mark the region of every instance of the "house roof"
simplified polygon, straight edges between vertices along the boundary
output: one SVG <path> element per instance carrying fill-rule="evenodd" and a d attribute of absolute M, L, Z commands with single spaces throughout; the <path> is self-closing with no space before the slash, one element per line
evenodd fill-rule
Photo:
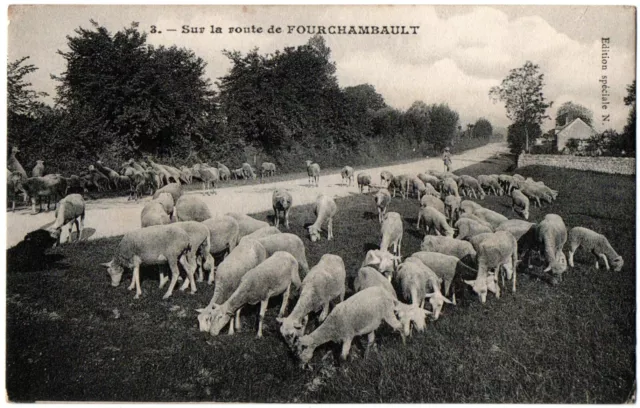
<path fill-rule="evenodd" d="M 592 127 L 587 124 L 580 118 L 577 118 L 569 124 L 556 132 L 558 137 L 562 137 L 564 134 L 572 132 L 572 129 L 579 128 L 587 129 L 588 131 L 586 137 L 589 137 L 597 133 Z"/>

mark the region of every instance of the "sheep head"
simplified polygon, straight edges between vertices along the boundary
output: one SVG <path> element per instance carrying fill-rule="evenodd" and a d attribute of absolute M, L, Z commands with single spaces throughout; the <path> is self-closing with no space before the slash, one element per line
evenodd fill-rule
<path fill-rule="evenodd" d="M 411 333 L 411 324 L 412 322 L 418 332 L 423 332 L 426 328 L 426 321 L 427 315 L 433 314 L 429 311 L 413 305 L 407 305 L 399 301 L 395 301 L 394 310 L 403 327 L 403 332 L 404 336 L 409 336 Z"/>
<path fill-rule="evenodd" d="M 106 267 L 109 274 L 111 278 L 113 287 L 117 287 L 120 283 L 123 273 L 124 269 L 121 265 L 114 263 L 114 259 L 107 263 L 103 263 L 100 265 Z"/>
<path fill-rule="evenodd" d="M 617 257 L 611 261 L 611 267 L 612 265 L 615 272 L 619 272 L 623 266 L 624 264 L 624 262 L 622 256 L 619 256 Z"/>
<path fill-rule="evenodd" d="M 212 336 L 216 336 L 219 334 L 223 327 L 225 327 L 234 316 L 234 312 L 230 310 L 224 303 L 222 306 L 218 306 L 214 305 L 214 308 L 211 313 L 210 322 L 209 332 Z M 234 324 L 233 320 L 230 324 Z"/>
<path fill-rule="evenodd" d="M 321 239 L 321 235 L 320 234 L 321 230 L 320 228 L 315 226 L 316 225 L 312 225 L 308 227 L 309 235 L 310 233 L 310 238 L 312 242 L 315 242 Z"/>
<path fill-rule="evenodd" d="M 452 302 L 441 294 L 441 292 L 437 291 L 435 292 L 426 294 L 425 297 L 429 299 L 429 303 L 431 304 L 433 312 L 433 319 L 436 320 L 438 319 L 444 303 L 452 304 Z"/>
<path fill-rule="evenodd" d="M 286 343 L 292 348 L 295 346 L 297 339 L 304 335 L 305 326 L 303 322 L 297 321 L 289 317 L 285 318 L 277 317 L 276 321 L 281 324 L 280 331 Z"/>
<path fill-rule="evenodd" d="M 308 364 L 312 357 L 316 347 L 313 347 L 313 339 L 309 336 L 301 336 L 295 343 L 296 353 L 303 364 Z"/>
<path fill-rule="evenodd" d="M 212 313 L 213 309 L 209 308 L 201 308 L 199 309 L 194 309 L 200 314 L 198 315 L 199 329 L 201 332 L 205 332 L 209 331 L 211 327 L 211 323 Z"/>

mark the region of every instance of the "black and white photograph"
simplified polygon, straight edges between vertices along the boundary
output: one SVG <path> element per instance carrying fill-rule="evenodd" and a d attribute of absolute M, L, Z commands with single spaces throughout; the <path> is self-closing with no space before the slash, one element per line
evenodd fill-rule
<path fill-rule="evenodd" d="M 636 65 L 636 6 L 561 5 L 131 5 L 16 4 L 7 6 L 6 119 L 3 126 L 6 167 L 4 367 L 5 402 L 104 403 L 364 403 L 636 404 Z"/>

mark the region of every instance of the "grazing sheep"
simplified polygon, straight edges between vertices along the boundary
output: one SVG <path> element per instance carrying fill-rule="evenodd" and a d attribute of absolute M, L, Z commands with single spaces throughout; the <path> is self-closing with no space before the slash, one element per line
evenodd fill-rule
<path fill-rule="evenodd" d="M 444 201 L 445 211 L 445 215 L 449 220 L 450 224 L 453 225 L 458 219 L 460 215 L 460 211 L 461 199 L 459 196 L 450 195 L 446 196 Z"/>
<path fill-rule="evenodd" d="M 386 277 L 389 282 L 391 281 L 391 274 L 393 273 L 395 264 L 400 262 L 401 258 L 393 255 L 386 250 L 370 250 L 366 253 L 365 258 L 362 263 L 361 267 L 367 267 L 365 266 L 374 267 L 378 270 L 378 272 Z"/>
<path fill-rule="evenodd" d="M 289 226 L 289 212 L 292 206 L 292 198 L 291 194 L 287 191 L 282 189 L 276 189 L 272 195 L 272 205 L 274 212 L 274 224 L 277 228 L 280 223 L 279 212 L 283 213 L 284 220 L 285 226 L 288 230 Z"/>
<path fill-rule="evenodd" d="M 476 178 L 482 189 L 486 188 L 490 191 L 495 195 L 501 195 L 505 194 L 500 184 L 499 179 L 497 175 L 480 175 Z"/>
<path fill-rule="evenodd" d="M 479 249 L 479 244 L 485 239 L 491 236 L 493 236 L 493 232 L 484 232 L 486 233 L 482 233 L 475 235 L 468 239 L 468 242 L 470 242 L 476 252 L 476 254 Z"/>
<path fill-rule="evenodd" d="M 128 200 L 134 198 L 136 202 L 144 193 L 145 187 L 150 187 L 153 191 L 153 185 L 155 184 L 155 180 L 152 181 L 153 176 L 149 173 L 145 171 L 139 171 L 132 167 L 127 167 L 124 172 L 125 177 L 129 178 L 130 182 L 130 192 Z"/>
<path fill-rule="evenodd" d="M 442 182 L 440 190 L 442 199 L 449 195 L 459 196 L 458 187 L 457 183 L 456 182 L 453 178 L 445 178 Z"/>
<path fill-rule="evenodd" d="M 433 319 L 437 321 L 444 303 L 453 303 L 445 298 L 440 291 L 442 280 L 428 267 L 419 258 L 409 257 L 398 267 L 398 280 L 403 293 L 404 298 L 410 300 L 413 305 L 423 308 L 426 298 L 429 298 L 432 309 Z M 427 293 L 429 289 L 431 293 Z"/>
<path fill-rule="evenodd" d="M 485 194 L 478 180 L 468 175 L 461 175 L 459 181 L 458 186 L 461 190 L 464 195 L 469 196 L 472 194 L 477 199 L 479 194 L 481 200 L 485 198 Z"/>
<path fill-rule="evenodd" d="M 239 231 L 238 240 L 242 239 L 243 237 L 260 229 L 266 227 L 270 226 L 268 222 L 258 220 L 254 218 L 247 215 L 235 212 L 230 212 L 225 215 L 235 218 L 238 223 L 239 227 Z"/>
<path fill-rule="evenodd" d="M 173 204 L 177 203 L 180 198 L 183 194 L 182 185 L 178 183 L 170 183 L 165 186 L 159 189 L 154 193 L 152 199 L 156 199 L 163 193 L 167 193 L 171 195 L 173 199 Z"/>
<path fill-rule="evenodd" d="M 423 220 L 425 225 L 425 233 L 428 235 L 432 227 L 435 231 L 437 235 L 443 235 L 453 237 L 455 231 L 448 224 L 445 215 L 444 215 L 433 207 L 423 207 L 419 210 L 416 228 L 420 231 L 420 221 Z"/>
<path fill-rule="evenodd" d="M 344 166 L 341 170 L 342 181 L 343 185 L 346 185 L 350 186 L 353 181 L 354 177 L 354 171 L 353 167 L 348 166 Z"/>
<path fill-rule="evenodd" d="M 278 251 L 284 251 L 289 253 L 294 256 L 300 268 L 301 275 L 304 279 L 309 272 L 309 268 L 306 256 L 306 252 L 304 244 L 301 238 L 296 235 L 288 233 L 269 235 L 255 239 L 260 242 L 267 252 L 267 256 L 271 256 Z"/>
<path fill-rule="evenodd" d="M 469 274 L 477 275 L 477 271 L 460 261 L 457 257 L 436 252 L 419 251 L 411 255 L 412 258 L 416 258 L 429 268 L 443 281 L 444 287 L 443 295 L 448 296 L 457 273 L 467 272 Z M 452 303 L 455 304 L 455 290 L 453 296 Z"/>
<path fill-rule="evenodd" d="M 231 172 L 231 176 L 235 179 L 244 179 L 244 173 L 242 168 L 237 168 L 239 169 L 234 169 L 229 172 Z"/>
<path fill-rule="evenodd" d="M 222 328 L 228 324 L 234 314 L 239 314 L 243 306 L 260 303 L 258 331 L 257 337 L 262 338 L 263 322 L 267 307 L 270 298 L 283 294 L 282 304 L 278 316 L 280 317 L 284 315 L 289 297 L 291 284 L 300 288 L 300 279 L 298 275 L 298 264 L 294 257 L 286 252 L 278 251 L 242 276 L 239 286 L 227 300 L 221 305 L 213 304 L 213 310 L 199 309 L 197 311 L 204 314 L 209 333 L 213 336 L 217 336 Z"/>
<path fill-rule="evenodd" d="M 187 262 L 191 268 L 187 270 L 188 279 L 185 279 L 183 284 L 179 290 L 184 291 L 191 284 L 191 294 L 196 293 L 197 290 L 194 277 L 196 271 L 200 266 L 200 276 L 203 276 L 206 271 L 213 273 L 214 264 L 214 260 L 211 255 L 210 234 L 209 229 L 202 223 L 194 221 L 185 221 L 172 224 L 184 230 L 189 237 L 192 250 L 188 253 L 186 258 Z M 161 276 L 160 287 L 164 286 L 165 280 L 161 271 Z"/>
<path fill-rule="evenodd" d="M 382 223 L 384 215 L 386 214 L 388 206 L 391 200 L 391 196 L 389 192 L 386 188 L 378 190 L 374 196 L 378 213 L 379 222 Z"/>
<path fill-rule="evenodd" d="M 370 287 L 380 286 L 389 292 L 395 300 L 397 298 L 397 294 L 390 281 L 376 269 L 370 266 L 365 266 L 360 268 L 353 284 L 355 293 Z"/>
<path fill-rule="evenodd" d="M 172 223 L 169 216 L 166 212 L 162 204 L 155 200 L 153 200 L 147 203 L 146 203 L 142 210 L 141 215 L 141 227 L 144 228 L 156 225 L 164 225 Z"/>
<path fill-rule="evenodd" d="M 202 199 L 193 195 L 184 195 L 177 200 L 175 206 L 175 216 L 178 221 L 197 221 L 202 222 L 212 217 L 210 209 Z"/>
<path fill-rule="evenodd" d="M 418 200 L 420 200 L 421 196 L 427 194 L 427 187 L 426 187 L 424 182 L 417 177 L 412 177 L 414 178 L 410 179 L 410 184 L 412 187 L 410 190 L 417 195 Z"/>
<path fill-rule="evenodd" d="M 95 165 L 100 172 L 108 177 L 110 181 L 117 190 L 119 188 L 120 176 L 116 171 L 108 167 L 103 165 L 102 161 L 98 160 Z"/>
<path fill-rule="evenodd" d="M 303 335 L 308 319 L 309 314 L 318 310 L 323 309 L 318 319 L 320 322 L 324 321 L 329 313 L 330 303 L 336 299 L 343 301 L 346 289 L 345 285 L 346 271 L 342 258 L 336 255 L 326 254 L 320 258 L 318 264 L 313 267 L 302 281 L 299 298 L 289 317 L 276 319 L 281 324 L 280 331 L 286 342 L 292 347 L 297 338 Z"/>
<path fill-rule="evenodd" d="M 307 159 L 306 163 L 307 171 L 309 178 L 309 184 L 313 184 L 317 187 L 319 186 L 320 166 L 316 163 L 312 163 L 312 161 Z"/>
<path fill-rule="evenodd" d="M 214 305 L 226 302 L 239 286 L 242 278 L 246 273 L 263 262 L 267 257 L 265 248 L 258 241 L 251 239 L 241 241 L 220 264 L 215 274 L 215 287 L 213 296 L 207 307 L 199 311 L 198 319 L 200 328 L 200 331 L 208 331 L 210 327 L 209 324 L 209 317 Z M 241 323 L 239 309 L 236 313 L 235 324 L 235 329 L 240 329 Z M 230 324 L 229 331 L 230 335 L 234 333 L 234 325 Z"/>
<path fill-rule="evenodd" d="M 485 208 L 480 205 L 470 200 L 463 200 L 460 205 L 460 209 L 462 213 L 470 213 L 472 214 L 475 210 Z"/>
<path fill-rule="evenodd" d="M 242 165 L 243 174 L 245 179 L 250 179 L 248 178 L 255 179 L 257 177 L 255 172 L 250 164 L 245 162 Z"/>
<path fill-rule="evenodd" d="M 360 193 L 363 193 L 365 185 L 370 193 L 371 189 L 371 184 L 372 180 L 370 175 L 366 173 L 359 173 L 357 176 L 357 181 Z"/>
<path fill-rule="evenodd" d="M 401 322 L 395 317 L 395 312 L 398 302 L 385 289 L 378 287 L 371 287 L 355 294 L 345 301 L 336 306 L 324 322 L 311 334 L 301 337 L 296 344 L 297 353 L 303 364 L 309 363 L 316 348 L 321 345 L 330 341 L 342 342 L 342 350 L 341 357 L 344 361 L 348 356 L 353 338 L 359 335 L 368 334 L 368 342 L 367 351 L 374 345 L 375 337 L 374 331 L 379 327 L 381 322 L 385 321 L 395 330 L 400 332 L 404 344 L 405 336 Z"/>
<path fill-rule="evenodd" d="M 239 225 L 235 218 L 227 216 L 220 216 L 222 217 L 210 218 L 201 223 L 208 228 L 210 237 L 210 255 L 218 255 L 233 251 L 239 241 Z M 215 276 L 214 272 L 215 262 L 212 258 L 211 261 L 212 263 L 208 280 L 208 284 L 212 284 Z M 201 269 L 197 280 L 201 283 L 204 279 L 204 271 Z"/>
<path fill-rule="evenodd" d="M 454 239 L 450 237 L 438 236 L 425 236 L 420 247 L 421 251 L 436 252 L 454 256 L 463 261 L 466 257 L 476 258 L 476 252 L 469 242 Z"/>
<path fill-rule="evenodd" d="M 401 247 L 403 235 L 403 223 L 401 215 L 396 212 L 389 212 L 383 217 L 383 221 L 381 227 L 381 231 L 382 239 L 379 248 L 383 251 L 388 251 L 389 246 L 393 245 L 393 253 L 396 257 L 401 258 Z M 389 277 L 391 280 L 391 275 Z"/>
<path fill-rule="evenodd" d="M 189 167 L 185 166 L 181 166 L 179 170 L 180 170 L 180 180 L 187 184 L 191 184 L 192 182 L 193 175 L 192 171 Z"/>
<path fill-rule="evenodd" d="M 507 231 L 511 233 L 518 241 L 527 234 L 531 233 L 533 228 L 535 224 L 527 221 L 516 219 L 512 219 L 505 221 L 496 227 L 495 231 Z"/>
<path fill-rule="evenodd" d="M 320 234 L 322 226 L 327 221 L 328 239 L 330 241 L 333 237 L 333 229 L 332 222 L 337 210 L 336 202 L 330 197 L 322 194 L 317 197 L 314 208 L 314 213 L 316 216 L 316 221 L 308 227 L 311 241 L 314 242 L 321 238 Z"/>
<path fill-rule="evenodd" d="M 406 174 L 403 174 L 393 177 L 389 183 L 388 188 L 393 190 L 392 196 L 395 197 L 396 195 L 396 190 L 400 190 L 401 195 L 403 199 L 405 199 L 409 189 L 410 176 Z"/>
<path fill-rule="evenodd" d="M 220 180 L 229 180 L 231 176 L 231 172 L 227 166 L 219 162 L 217 162 L 217 168 L 219 172 Z M 275 174 L 275 167 L 273 170 Z"/>
<path fill-rule="evenodd" d="M 433 185 L 429 184 L 425 184 L 425 188 L 424 195 L 427 196 L 432 196 L 438 198 L 442 197 L 441 196 L 441 193 L 437 191 L 435 187 Z"/>
<path fill-rule="evenodd" d="M 36 160 L 36 164 L 32 170 L 32 177 L 40 177 L 44 176 L 44 161 L 40 160 Z"/>
<path fill-rule="evenodd" d="M 551 203 L 557 196 L 557 191 L 551 189 L 547 187 L 532 183 L 519 183 L 519 186 L 523 194 L 530 199 L 535 199 L 534 204 L 541 208 L 541 199 L 549 203 Z"/>
<path fill-rule="evenodd" d="M 455 227 L 458 231 L 458 236 L 457 234 L 456 239 L 461 240 L 468 240 L 474 236 L 480 234 L 485 233 L 489 233 L 493 232 L 493 229 L 481 223 L 469 218 L 461 218 L 455 223 Z"/>
<path fill-rule="evenodd" d="M 32 205 L 32 214 L 36 214 L 36 201 L 40 198 L 40 209 L 42 209 L 42 198 L 46 197 L 48 199 L 47 210 L 50 210 L 50 202 L 53 197 L 54 201 L 54 209 L 59 196 L 60 197 L 64 197 L 67 189 L 66 179 L 56 174 L 52 174 L 42 177 L 34 177 L 22 179 L 18 184 L 17 187 L 26 197 L 30 197 Z"/>
<path fill-rule="evenodd" d="M 548 266 L 544 269 L 544 272 L 551 272 L 554 277 L 553 284 L 557 281 L 562 281 L 562 274 L 567 270 L 567 263 L 566 258 L 563 252 L 563 247 L 567 240 L 567 229 L 561 217 L 555 214 L 547 214 L 541 222 L 536 226 L 535 233 L 535 243 L 539 249 L 542 246 Z"/>
<path fill-rule="evenodd" d="M 445 204 L 440 198 L 432 196 L 426 195 L 422 197 L 421 202 L 421 207 L 430 207 L 434 208 L 440 212 L 444 215 L 445 213 Z"/>
<path fill-rule="evenodd" d="M 69 226 L 69 230 L 67 242 L 71 242 L 72 229 L 74 224 L 75 223 L 78 234 L 77 241 L 81 240 L 85 213 L 85 203 L 83 197 L 79 194 L 70 194 L 61 200 L 55 213 L 55 220 L 54 225 L 50 227 L 52 238 L 56 239 L 56 242 L 59 246 L 62 227 L 68 224 Z"/>
<path fill-rule="evenodd" d="M 28 179 L 28 175 L 22 166 L 19 162 L 16 157 L 16 153 L 21 151 L 15 146 L 13 146 L 11 152 L 9 159 L 7 161 L 7 168 L 12 172 L 18 172 L 22 176 L 23 180 Z"/>
<path fill-rule="evenodd" d="M 488 222 L 470 213 L 463 213 L 465 212 L 461 213 L 459 219 L 470 219 L 478 222 L 483 225 L 484 225 L 489 228 L 493 229 L 492 225 Z"/>
<path fill-rule="evenodd" d="M 180 274 L 178 266 L 179 261 L 188 272 L 191 268 L 186 259 L 187 254 L 192 250 L 189 237 L 183 229 L 174 225 L 157 225 L 126 233 L 120 242 L 115 255 L 111 261 L 103 264 L 107 269 L 112 281 L 112 286 L 117 287 L 121 280 L 125 268 L 133 269 L 132 281 L 129 290 L 136 289 L 135 299 L 139 298 L 142 293 L 140 283 L 140 275 L 139 271 L 140 265 L 168 264 L 172 274 L 171 282 L 167 291 L 163 297 L 164 300 L 170 297 Z"/>
<path fill-rule="evenodd" d="M 496 273 L 496 280 L 500 270 L 503 265 L 507 273 L 507 278 L 512 280 L 512 292 L 516 293 L 516 266 L 518 262 L 518 250 L 516 238 L 508 232 L 504 231 L 500 231 L 484 239 L 479 245 L 477 254 L 478 276 L 475 280 L 464 280 L 479 296 L 482 303 L 486 303 L 486 297 L 488 290 L 486 277 L 488 277 L 490 270 L 495 269 Z M 499 291 L 495 296 L 499 298 Z"/>
<path fill-rule="evenodd" d="M 528 198 L 518 189 L 513 189 L 511 193 L 512 201 L 512 210 L 523 217 L 527 221 L 529 217 L 529 211 L 530 203 Z"/>
<path fill-rule="evenodd" d="M 275 164 L 270 162 L 263 162 L 261 166 L 261 178 L 264 178 L 265 174 L 267 176 L 275 176 L 276 168 Z"/>
<path fill-rule="evenodd" d="M 282 233 L 277 227 L 271 226 L 267 226 L 269 227 L 264 227 L 257 230 L 249 234 L 244 236 L 243 239 L 248 238 L 255 239 L 277 234 L 282 234 Z"/>
<path fill-rule="evenodd" d="M 599 270 L 599 262 L 601 258 L 607 270 L 610 270 L 609 261 L 616 272 L 620 271 L 624 264 L 623 258 L 614 250 L 605 236 L 594 231 L 583 227 L 574 227 L 568 232 L 569 257 L 568 261 L 570 266 L 574 268 L 573 256 L 577 248 L 582 247 L 586 250 L 591 252 L 596 258 L 595 268 Z"/>
<path fill-rule="evenodd" d="M 426 185 L 424 186 L 430 185 L 434 190 L 438 188 L 440 183 L 439 179 L 436 177 L 432 175 L 428 175 L 423 173 L 420 173 L 416 176 Z M 439 191 L 437 194 L 438 194 L 439 197 Z M 429 188 L 428 186 L 427 189 Z"/>
<path fill-rule="evenodd" d="M 473 215 L 476 217 L 489 223 L 493 229 L 497 228 L 501 223 L 508 220 L 506 217 L 494 211 L 484 208 L 474 210 Z"/>
<path fill-rule="evenodd" d="M 175 207 L 173 196 L 169 193 L 163 192 L 156 197 L 156 198 L 152 200 L 161 204 L 165 212 L 169 217 L 172 221 Z"/>
<path fill-rule="evenodd" d="M 390 184 L 394 177 L 392 173 L 386 170 L 384 170 L 380 173 L 381 185 L 388 188 Z"/>

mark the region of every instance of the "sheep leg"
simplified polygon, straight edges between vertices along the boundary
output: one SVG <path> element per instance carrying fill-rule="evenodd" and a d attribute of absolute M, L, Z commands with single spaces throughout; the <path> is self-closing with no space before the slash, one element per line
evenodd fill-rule
<path fill-rule="evenodd" d="M 330 240 L 334 237 L 333 236 L 332 219 L 333 218 L 330 218 L 328 224 L 328 240 Z"/>
<path fill-rule="evenodd" d="M 290 208 L 284 210 L 285 226 L 288 230 L 290 228 L 289 223 L 289 214 Z"/>
<path fill-rule="evenodd" d="M 326 318 L 329 312 L 329 302 L 327 302 L 323 305 L 323 309 L 318 319 L 321 322 L 323 322 Z"/>
<path fill-rule="evenodd" d="M 84 216 L 85 218 L 84 212 L 79 219 L 79 224 L 78 239 L 77 238 L 78 242 L 82 237 L 82 233 L 84 229 Z"/>
<path fill-rule="evenodd" d="M 241 321 L 240 314 L 242 307 L 236 311 L 235 318 L 235 329 L 239 331 L 240 331 L 241 327 Z"/>
<path fill-rule="evenodd" d="M 71 239 L 73 227 L 74 225 L 77 221 L 75 220 L 69 223 L 69 231 L 68 236 L 66 242 L 69 243 L 71 242 Z"/>
<path fill-rule="evenodd" d="M 140 278 L 139 265 L 134 266 L 134 276 L 136 288 L 136 294 L 133 299 L 138 299 L 142 293 L 141 288 L 140 282 Z"/>
<path fill-rule="evenodd" d="M 608 271 L 610 270 L 610 266 L 609 265 L 608 260 L 605 254 L 599 254 L 598 256 L 602 258 L 604 263 L 607 270 Z"/>
<path fill-rule="evenodd" d="M 175 259 L 169 262 L 168 261 L 172 276 L 171 281 L 169 287 L 167 291 L 163 297 L 163 299 L 167 299 L 171 296 L 176 283 L 180 274 L 176 260 Z"/>
<path fill-rule="evenodd" d="M 266 298 L 268 299 L 260 301 L 259 320 L 258 330 L 257 337 L 262 339 L 263 335 L 262 334 L 263 322 L 267 307 L 269 298 Z"/>
<path fill-rule="evenodd" d="M 285 291 L 283 295 L 282 304 L 279 312 L 278 317 L 283 317 L 286 311 L 287 304 L 289 299 L 291 285 L 289 285 Z"/>
<path fill-rule="evenodd" d="M 195 257 L 191 256 L 188 258 L 194 258 L 186 260 L 186 256 L 181 257 L 179 262 L 183 267 L 187 273 L 187 279 L 185 279 L 181 287 L 180 286 L 180 291 L 184 291 L 190 284 L 191 288 L 191 294 L 195 294 L 197 290 L 194 277 L 197 266 Z M 191 255 L 194 253 L 192 252 L 189 254 Z"/>
<path fill-rule="evenodd" d="M 402 339 L 403 345 L 407 344 L 406 343 L 405 335 L 404 335 L 402 323 L 397 319 L 392 308 L 391 307 L 388 311 L 388 312 L 384 318 L 385 322 L 391 326 L 394 330 L 399 331 Z M 423 301 L 424 303 L 424 298 Z"/>
<path fill-rule="evenodd" d="M 365 357 L 366 357 L 371 349 L 376 349 L 375 338 L 375 333 L 373 330 L 372 332 L 368 334 L 368 340 L 367 347 L 365 353 Z"/>
<path fill-rule="evenodd" d="M 277 228 L 279 224 L 279 219 L 278 212 L 275 206 L 273 207 L 274 213 L 274 226 Z"/>
<path fill-rule="evenodd" d="M 573 259 L 574 253 L 577 248 L 572 248 L 568 251 L 569 257 L 568 262 L 571 267 L 573 268 L 574 266 L 574 261 Z"/>
<path fill-rule="evenodd" d="M 343 340 L 343 343 L 341 356 L 342 360 L 346 360 L 348 356 L 350 349 L 352 341 L 352 338 L 351 338 Z"/>
<path fill-rule="evenodd" d="M 160 271 L 159 288 L 161 290 L 168 281 L 170 279 L 168 278 L 168 274 L 165 274 L 166 269 L 166 265 L 160 265 L 159 267 Z"/>
<path fill-rule="evenodd" d="M 229 324 L 229 328 L 228 335 L 233 335 L 234 333 L 234 319 L 231 319 L 230 323 Z"/>

